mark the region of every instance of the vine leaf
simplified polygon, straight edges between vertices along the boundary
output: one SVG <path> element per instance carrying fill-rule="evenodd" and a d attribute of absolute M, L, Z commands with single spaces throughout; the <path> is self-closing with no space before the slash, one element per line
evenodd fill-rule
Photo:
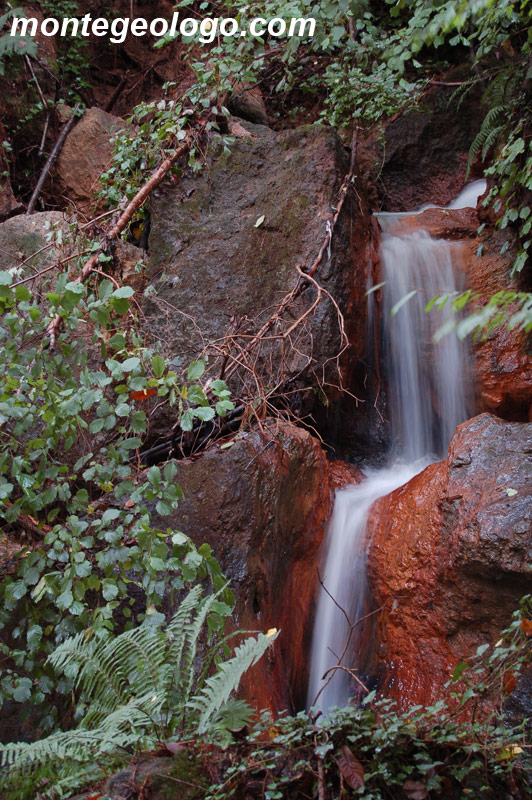
<path fill-rule="evenodd" d="M 356 758 L 348 747 L 345 745 L 341 747 L 338 764 L 343 777 L 346 782 L 352 789 L 356 790 L 364 786 L 364 770 L 360 761 Z"/>
<path fill-rule="evenodd" d="M 411 299 L 417 294 L 418 290 L 412 290 L 407 294 L 400 299 L 392 308 L 390 312 L 390 316 L 394 317 L 403 306 Z"/>
<path fill-rule="evenodd" d="M 403 790 L 406 796 L 410 800 L 425 800 L 428 795 L 428 791 L 426 787 L 423 783 L 411 780 L 407 780 L 403 785 Z"/>

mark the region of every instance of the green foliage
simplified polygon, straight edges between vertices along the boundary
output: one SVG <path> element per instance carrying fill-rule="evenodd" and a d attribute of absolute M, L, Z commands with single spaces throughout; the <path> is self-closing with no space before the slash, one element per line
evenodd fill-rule
<path fill-rule="evenodd" d="M 482 303 L 479 295 L 468 290 L 460 293 L 448 293 L 434 297 L 426 306 L 426 312 L 431 311 L 433 307 L 440 310 L 446 305 L 452 310 L 455 316 L 448 319 L 435 335 L 435 340 L 439 341 L 446 335 L 454 330 L 460 339 L 464 339 L 471 335 L 477 338 L 486 338 L 496 329 L 504 326 L 511 330 L 529 333 L 532 329 L 532 293 L 509 290 L 502 290 L 493 294 L 487 302 Z M 467 316 L 464 316 L 464 309 L 471 309 Z"/>
<path fill-rule="evenodd" d="M 83 102 L 79 91 L 92 88 L 89 72 L 90 64 L 88 39 L 81 36 L 74 37 L 67 36 L 65 37 L 56 37 L 58 51 L 57 66 L 60 89 L 59 94 L 61 100 L 73 105 Z M 81 16 L 77 0 L 38 0 L 45 16 L 53 17 L 61 23 L 65 19 L 75 18 Z"/>
<path fill-rule="evenodd" d="M 369 11 L 370 3 L 330 2 L 314 5 L 304 1 L 286 0 L 280 4 L 275 2 L 246 4 L 235 14 L 235 8 L 228 2 L 217 4 L 217 13 L 235 16 L 244 28 L 253 17 L 290 19 L 313 16 L 317 21 L 314 37 L 292 37 L 284 40 L 266 36 L 258 39 L 253 37 L 225 39 L 201 54 L 201 59 L 192 64 L 198 83 L 188 91 L 188 97 L 192 103 L 217 103 L 219 98 L 232 90 L 236 75 L 241 82 L 260 83 L 269 72 L 268 59 L 273 49 L 277 53 L 273 91 L 284 95 L 297 88 L 311 97 L 326 98 L 326 105 L 320 118 L 336 126 L 351 125 L 353 121 L 374 122 L 416 102 L 415 87 L 399 76 L 394 64 L 390 65 L 387 51 L 389 41 L 376 17 Z M 309 72 L 307 65 L 311 62 L 318 66 Z"/>
<path fill-rule="evenodd" d="M 181 377 L 160 353 L 140 344 L 131 286 L 118 287 L 106 278 L 86 285 L 75 281 L 75 259 L 72 272 L 50 279 L 47 272 L 39 286 L 23 277 L 21 270 L 0 273 L 0 426 L 0 508 L 5 527 L 19 538 L 29 522 L 39 531 L 36 541 L 25 544 L 23 539 L 0 583 L 0 651 L 4 659 L 0 698 L 20 703 L 22 717 L 32 715 L 33 725 L 47 731 L 56 723 L 55 694 L 69 695 L 70 681 L 52 682 L 46 658 L 58 643 L 82 630 L 115 630 L 117 623 L 129 629 L 193 582 L 208 578 L 217 591 L 225 585 L 218 563 L 207 545 L 197 548 L 187 536 L 173 529 L 153 526 L 154 511 L 162 518 L 174 512 L 182 493 L 176 482 L 177 468 L 173 462 L 143 470 L 139 454 L 148 425 L 147 404 L 151 396 L 171 407 L 187 429 L 190 417 L 213 418 L 227 400 L 228 389 L 221 381 L 212 395 L 200 383 L 204 362 L 197 362 Z M 64 325 L 53 354 L 49 350 L 49 323 L 59 313 Z M 232 603 L 232 594 L 225 588 L 224 601 Z M 79 241 L 80 250 L 91 249 L 85 240 Z M 72 246 L 76 236 L 75 225 L 69 234 Z M 102 255 L 101 270 L 105 270 L 108 256 Z"/>
<path fill-rule="evenodd" d="M 10 27 L 10 22 L 14 17 L 23 18 L 25 14 L 22 8 L 9 9 L 5 14 L 0 15 L 0 76 L 5 75 L 5 66 L 4 61 L 7 57 L 15 55 L 35 55 L 37 51 L 37 46 L 32 38 L 18 35 L 12 37 L 9 32 L 2 33 L 3 30 Z"/>
<path fill-rule="evenodd" d="M 385 63 L 375 65 L 369 74 L 359 67 L 335 62 L 327 66 L 322 79 L 327 83 L 329 89 L 324 110 L 320 117 L 336 127 L 351 125 L 355 122 L 360 125 L 372 125 L 400 110 L 414 105 L 419 89 L 414 85 L 408 83 L 405 79 L 394 74 Z"/>
<path fill-rule="evenodd" d="M 183 104 L 174 100 L 163 98 L 156 102 L 138 104 L 128 122 L 137 129 L 134 138 L 128 130 L 118 133 L 113 140 L 114 157 L 109 169 L 100 176 L 102 187 L 98 196 L 110 207 L 116 207 L 125 196 L 129 201 L 165 157 L 171 154 L 187 134 L 186 127 L 191 114 L 185 111 Z M 195 172 L 202 166 L 196 149 L 192 148 L 189 154 L 189 164 Z M 182 173 L 182 168 L 176 165 L 170 174 L 178 178 Z M 142 219 L 145 213 L 142 208 L 140 215 Z"/>
<path fill-rule="evenodd" d="M 265 714 L 226 770 L 222 781 L 212 785 L 208 800 L 219 800 L 242 795 L 259 781 L 264 788 L 264 797 L 270 800 L 298 798 L 320 794 L 330 797 L 357 796 L 369 800 L 403 797 L 413 799 L 455 797 L 498 798 L 509 794 L 527 796 L 527 771 L 531 767 L 528 736 L 522 726 L 513 728 L 503 722 L 501 707 L 493 715 L 493 705 L 484 706 L 487 697 L 496 707 L 515 686 L 522 670 L 530 661 L 529 635 L 532 630 L 530 597 L 526 597 L 509 627 L 494 647 L 483 645 L 471 661 L 457 666 L 449 686 L 450 697 L 427 708 L 417 706 L 400 713 L 393 701 L 377 698 L 375 692 L 370 692 L 359 706 L 332 709 L 316 721 L 304 711 L 293 717 L 282 717 L 274 722 Z"/>
<path fill-rule="evenodd" d="M 11 744 L 0 747 L 0 785 L 6 799 L 32 797 L 39 782 L 46 778 L 53 784 L 53 797 L 60 797 L 92 780 L 98 779 L 129 757 L 131 750 L 153 749 L 158 742 L 179 741 L 198 734 L 205 740 L 225 745 L 232 740 L 230 727 L 240 728 L 249 721 L 249 707 L 244 703 L 230 700 L 244 672 L 258 660 L 275 638 L 260 634 L 256 638 L 250 637 L 237 647 L 232 658 L 216 663 L 215 671 L 208 677 L 225 640 L 204 630 L 210 616 L 220 614 L 219 592 L 202 597 L 200 586 L 195 586 L 184 599 L 172 619 L 166 624 L 162 615 L 152 615 L 140 626 L 115 637 L 82 632 L 62 643 L 48 659 L 54 670 L 71 682 L 78 698 L 77 713 L 82 720 L 75 730 L 61 731 L 33 744 Z M 204 651 L 199 674 L 195 664 L 202 634 Z"/>
<path fill-rule="evenodd" d="M 482 160 L 484 160 L 491 147 L 497 142 L 507 126 L 506 107 L 502 102 L 500 105 L 492 106 L 484 118 L 480 130 L 472 143 L 469 151 L 468 166 L 468 174 L 473 162 L 481 150 L 482 152 Z"/>
<path fill-rule="evenodd" d="M 520 272 L 529 261 L 529 252 L 532 241 L 531 231 L 532 221 L 530 206 L 532 202 L 532 140 L 530 136 L 530 121 L 521 118 L 514 127 L 493 163 L 485 172 L 495 182 L 484 202 L 492 205 L 497 213 L 502 212 L 498 224 L 503 229 L 510 225 L 516 227 L 520 240 L 520 247 L 513 265 L 513 273 Z"/>
<path fill-rule="evenodd" d="M 531 86 L 530 54 L 532 50 L 532 10 L 529 3 L 517 3 L 507 0 L 501 4 L 483 3 L 469 39 L 475 50 L 475 67 L 480 74 L 479 79 L 488 85 L 481 99 L 486 112 L 479 132 L 471 145 L 469 156 L 469 167 L 479 154 L 484 162 L 492 149 L 494 154 L 484 173 L 490 182 L 490 190 L 483 204 L 492 207 L 498 217 L 498 225 L 503 229 L 511 224 L 517 230 L 521 245 L 513 265 L 513 272 L 520 272 L 528 262 L 531 240 L 530 200 L 532 191 Z"/>
<path fill-rule="evenodd" d="M 386 800 L 392 797 L 429 798 L 459 797 L 496 798 L 503 796 L 507 785 L 526 786 L 523 751 L 525 737 L 522 731 L 509 729 L 503 725 L 460 722 L 453 718 L 450 710 L 443 701 L 425 709 L 417 707 L 401 713 L 391 700 L 378 700 L 372 692 L 360 706 L 332 709 L 316 727 L 303 711 L 294 717 L 281 718 L 273 724 L 265 718 L 247 744 L 247 750 L 236 757 L 222 785 L 212 785 L 208 800 L 222 800 L 235 796 L 237 787 L 243 789 L 259 780 L 266 788 L 265 797 L 272 800 L 302 797 L 301 790 L 310 795 L 317 790 L 317 777 L 321 763 L 324 787 L 328 797 L 341 797 L 341 785 L 352 787 L 348 796 L 362 797 L 366 800 Z"/>

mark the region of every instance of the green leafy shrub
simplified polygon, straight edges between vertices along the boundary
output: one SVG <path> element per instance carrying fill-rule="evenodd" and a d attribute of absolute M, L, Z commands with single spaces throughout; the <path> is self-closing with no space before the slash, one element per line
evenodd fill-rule
<path fill-rule="evenodd" d="M 108 207 L 115 208 L 124 198 L 131 199 L 153 171 L 179 144 L 187 136 L 187 123 L 190 117 L 186 112 L 182 103 L 172 99 L 162 98 L 158 101 L 142 103 L 136 106 L 128 120 L 137 130 L 134 138 L 128 130 L 118 133 L 113 140 L 114 158 L 108 169 L 100 176 L 101 188 L 98 195 Z M 195 172 L 201 168 L 201 162 L 196 148 L 192 148 L 189 154 L 189 165 Z M 170 174 L 179 177 L 182 173 L 182 168 L 176 165 Z M 139 214 L 142 219 L 145 215 L 145 209 L 141 208 Z"/>
<path fill-rule="evenodd" d="M 82 96 L 83 90 L 91 90 L 89 42 L 87 38 L 80 36 L 67 36 L 65 37 L 56 37 L 58 51 L 57 64 L 57 73 L 59 88 L 59 96 L 63 101 L 73 105 L 80 103 L 84 105 Z M 74 0 L 40 0 L 40 5 L 45 16 L 54 18 L 61 22 L 66 19 L 81 17 L 78 1 Z"/>
<path fill-rule="evenodd" d="M 0 272 L 0 510 L 13 555 L 2 567 L 0 590 L 0 652 L 4 660 L 0 688 L 0 699 L 20 704 L 21 718 L 31 718 L 36 735 L 54 727 L 57 716 L 57 694 L 67 698 L 72 684 L 66 679 L 54 684 L 45 659 L 62 640 L 86 629 L 115 631 L 118 626 L 132 627 L 196 580 L 208 579 L 217 591 L 226 584 L 209 546 L 197 547 L 181 532 L 152 525 L 153 511 L 163 518 L 173 512 L 181 497 L 175 462 L 143 469 L 140 453 L 147 429 L 149 397 L 175 408 L 176 423 L 182 418 L 184 429 L 191 429 L 194 419 L 208 420 L 232 407 L 225 384 L 219 381 L 209 394 L 200 382 L 206 365 L 199 360 L 178 373 L 159 353 L 141 344 L 131 286 L 119 286 L 104 275 L 108 257 L 103 255 L 100 275 L 85 285 L 73 280 L 84 259 L 72 259 L 73 271 L 51 280 L 49 271 L 37 281 L 18 270 Z M 55 349 L 50 353 L 49 323 L 59 313 L 64 324 Z M 232 603 L 231 590 L 224 589 L 224 601 Z M 69 234 L 73 245 L 76 236 L 75 225 Z M 80 251 L 90 246 L 82 239 Z M 223 614 L 217 620 L 223 628 Z"/>

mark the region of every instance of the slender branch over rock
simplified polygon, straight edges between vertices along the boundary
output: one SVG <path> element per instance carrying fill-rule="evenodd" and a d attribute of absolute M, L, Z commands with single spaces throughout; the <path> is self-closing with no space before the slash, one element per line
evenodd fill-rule
<path fill-rule="evenodd" d="M 74 110 L 70 119 L 63 129 L 42 171 L 38 182 L 29 203 L 26 214 L 30 215 L 34 212 L 35 206 L 39 197 L 47 177 L 54 162 L 61 151 L 67 137 L 70 132 L 78 120 L 78 114 L 80 107 L 78 104 Z"/>
<path fill-rule="evenodd" d="M 161 183 L 175 163 L 184 155 L 189 152 L 197 138 L 198 134 L 205 130 L 207 123 L 207 117 L 201 121 L 196 129 L 188 134 L 179 147 L 169 156 L 163 162 L 155 171 L 150 178 L 139 190 L 123 211 L 119 211 L 111 223 L 109 230 L 104 234 L 97 247 L 73 282 L 83 283 L 97 267 L 101 253 L 110 242 L 118 238 L 136 213 L 148 198 L 153 190 Z M 57 314 L 48 325 L 47 331 L 50 338 L 49 351 L 54 349 L 62 319 L 61 315 Z"/>

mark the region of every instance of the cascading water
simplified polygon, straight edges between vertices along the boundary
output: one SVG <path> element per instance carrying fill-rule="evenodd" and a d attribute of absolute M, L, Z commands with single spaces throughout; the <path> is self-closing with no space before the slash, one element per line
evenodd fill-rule
<path fill-rule="evenodd" d="M 453 266 L 452 251 L 454 244 L 443 240 L 434 240 L 424 231 L 399 236 L 388 233 L 384 224 L 381 252 L 382 278 L 385 283 L 383 294 L 383 315 L 386 326 L 384 337 L 386 350 L 385 356 L 390 388 L 390 417 L 392 436 L 398 440 L 398 453 L 403 459 L 410 461 L 429 455 L 442 456 L 457 424 L 465 420 L 467 416 L 466 396 L 463 385 L 465 374 L 465 347 L 456 336 L 446 336 L 438 344 L 434 345 L 434 335 L 444 322 L 442 314 L 425 312 L 425 307 L 431 298 L 461 288 Z M 413 290 L 418 293 L 391 318 L 392 309 Z"/>
<path fill-rule="evenodd" d="M 433 296 L 461 289 L 460 278 L 453 264 L 453 243 L 443 240 L 434 240 L 425 231 L 401 232 L 400 215 L 385 214 L 379 220 L 383 234 L 381 250 L 383 293 L 384 355 L 389 384 L 391 434 L 394 444 L 393 457 L 389 466 L 369 474 L 362 484 L 338 491 L 330 524 L 310 658 L 310 673 L 307 704 L 321 710 L 347 704 L 354 691 L 354 683 L 348 672 L 339 668 L 324 675 L 335 665 L 362 667 L 356 660 L 357 644 L 360 640 L 362 626 L 350 627 L 347 620 L 354 622 L 364 617 L 369 609 L 366 573 L 366 528 L 369 510 L 375 501 L 407 482 L 435 458 L 443 457 L 454 428 L 468 417 L 465 383 L 467 372 L 467 349 L 455 336 L 447 336 L 435 345 L 434 333 L 445 321 L 445 308 L 437 314 L 425 312 L 425 305 Z M 477 181 L 466 189 L 448 208 L 474 206 L 486 187 L 483 181 Z M 412 298 L 397 309 L 399 301 L 414 292 Z"/>

